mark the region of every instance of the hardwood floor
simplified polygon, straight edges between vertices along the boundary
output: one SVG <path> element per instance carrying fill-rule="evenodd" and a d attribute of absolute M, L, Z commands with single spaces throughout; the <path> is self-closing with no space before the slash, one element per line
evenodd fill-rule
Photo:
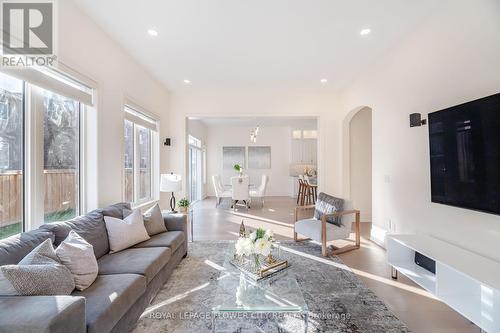
<path fill-rule="evenodd" d="M 405 277 L 399 274 L 398 280 L 391 279 L 390 269 L 385 260 L 385 250 L 369 240 L 371 223 L 363 222 L 361 229 L 361 249 L 339 255 L 342 259 L 372 291 L 376 293 L 401 320 L 407 324 L 411 331 L 426 333 L 458 333 L 481 332 L 478 328 L 456 312 Z M 240 224 L 243 218 L 247 227 L 253 228 L 262 227 L 266 229 L 272 229 L 279 240 L 293 240 L 293 225 L 295 200 L 287 197 L 268 197 L 262 209 L 260 202 L 253 202 L 249 211 L 243 207 L 233 211 L 228 200 L 215 209 L 215 198 L 210 198 L 197 202 L 194 206 L 194 241 L 213 240 L 234 240 L 238 235 Z M 345 245 L 344 241 L 334 242 L 338 246 Z"/>

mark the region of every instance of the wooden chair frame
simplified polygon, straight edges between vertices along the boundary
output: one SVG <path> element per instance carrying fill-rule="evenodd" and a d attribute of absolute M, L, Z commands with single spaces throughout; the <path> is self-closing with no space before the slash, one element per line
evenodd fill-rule
<path fill-rule="evenodd" d="M 332 254 L 336 255 L 350 251 L 360 248 L 360 210 L 348 210 L 346 211 L 341 211 L 330 214 L 325 214 L 321 216 L 321 235 L 322 255 L 326 257 L 328 253 L 326 233 L 326 228 L 327 218 L 334 217 L 339 217 L 350 214 L 355 214 L 355 245 L 347 245 L 340 248 L 333 246 Z M 295 208 L 294 221 L 294 241 L 299 241 L 297 232 L 295 232 L 295 224 L 298 220 L 299 211 L 314 209 L 316 207 L 313 205 L 306 206 L 298 206 Z M 300 240 L 309 240 L 309 238 L 305 239 Z"/>

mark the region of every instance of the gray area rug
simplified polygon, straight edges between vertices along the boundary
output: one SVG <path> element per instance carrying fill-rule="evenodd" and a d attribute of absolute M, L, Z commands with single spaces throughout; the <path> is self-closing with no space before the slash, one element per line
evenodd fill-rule
<path fill-rule="evenodd" d="M 297 243 L 290 241 L 282 243 L 282 253 L 292 265 L 287 270 L 295 275 L 309 309 L 307 332 L 409 332 L 408 328 L 401 322 L 373 292 L 366 288 L 353 272 L 338 257 L 322 258 L 320 246 L 307 242 Z M 217 279 L 224 272 L 212 264 L 223 265 L 228 247 L 233 246 L 231 242 L 216 241 L 190 243 L 188 255 L 180 264 L 144 313 L 133 332 L 212 332 L 211 311 L 217 287 Z M 219 318 L 216 323 L 216 332 L 304 332 L 306 328 L 304 318 L 291 314 L 261 314 L 263 315 Z"/>

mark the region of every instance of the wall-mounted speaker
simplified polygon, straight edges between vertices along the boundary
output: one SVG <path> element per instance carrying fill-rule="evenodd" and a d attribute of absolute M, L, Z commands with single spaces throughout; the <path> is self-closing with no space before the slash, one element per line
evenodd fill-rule
<path fill-rule="evenodd" d="M 166 138 L 164 144 L 166 146 L 171 146 L 171 138 Z"/>
<path fill-rule="evenodd" d="M 421 126 L 426 124 L 426 119 L 421 120 L 421 114 L 419 113 L 413 113 L 409 115 L 410 121 L 410 127 L 416 127 Z"/>

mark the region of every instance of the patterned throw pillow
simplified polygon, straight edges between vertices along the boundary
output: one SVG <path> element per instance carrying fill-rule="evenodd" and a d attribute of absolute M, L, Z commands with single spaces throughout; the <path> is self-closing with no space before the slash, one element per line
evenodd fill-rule
<path fill-rule="evenodd" d="M 317 201 L 316 201 L 314 218 L 321 219 L 321 216 L 325 214 L 331 214 L 337 211 L 343 211 L 344 200 L 342 199 L 331 196 L 324 193 L 319 193 Z M 342 226 L 341 217 L 330 217 L 326 219 L 326 222 L 339 226 Z"/>
<path fill-rule="evenodd" d="M 16 265 L 10 265 L 0 266 L 0 295 L 17 295 L 30 296 L 53 295 L 69 295 L 75 288 L 73 277 L 68 269 L 60 263 L 53 247 L 50 239 L 47 239 L 33 250 Z"/>
<path fill-rule="evenodd" d="M 61 263 L 65 265 L 70 271 L 74 278 L 76 290 L 77 289 L 81 291 L 89 287 L 95 280 L 98 274 L 98 264 L 93 250 L 93 246 L 84 239 L 75 231 L 71 230 L 66 239 L 59 245 L 55 251 L 56 254 Z"/>

